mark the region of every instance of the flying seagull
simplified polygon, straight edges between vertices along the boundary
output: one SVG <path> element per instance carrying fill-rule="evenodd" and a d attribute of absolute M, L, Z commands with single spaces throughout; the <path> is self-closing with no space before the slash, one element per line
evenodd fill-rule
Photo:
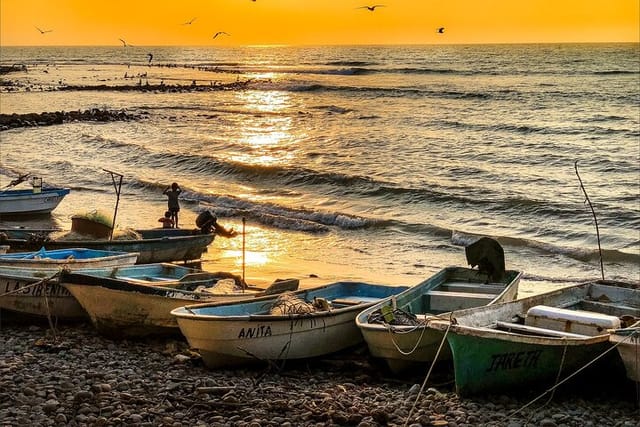
<path fill-rule="evenodd" d="M 358 7 L 357 9 L 363 8 L 362 9 L 366 8 L 369 11 L 373 12 L 378 7 L 385 7 L 385 5 L 380 4 L 378 5 L 366 6 Z"/>
<path fill-rule="evenodd" d="M 120 38 L 119 40 L 120 40 L 123 45 L 123 47 L 124 47 L 131 46 L 127 44 L 126 41 Z"/>
<path fill-rule="evenodd" d="M 52 30 L 43 30 L 36 26 L 35 28 L 42 34 L 48 33 L 54 31 Z"/>
<path fill-rule="evenodd" d="M 190 20 L 183 23 L 181 24 L 184 25 L 190 25 L 198 18 L 196 17 L 195 17 Z"/>
<path fill-rule="evenodd" d="M 445 29 L 444 27 L 440 27 L 438 28 L 437 28 L 436 32 L 440 34 L 443 34 Z"/>
<path fill-rule="evenodd" d="M 230 36 L 230 34 L 226 32 L 222 31 L 217 31 L 219 32 L 216 32 L 212 38 L 214 39 L 221 35 L 225 35 Z"/>

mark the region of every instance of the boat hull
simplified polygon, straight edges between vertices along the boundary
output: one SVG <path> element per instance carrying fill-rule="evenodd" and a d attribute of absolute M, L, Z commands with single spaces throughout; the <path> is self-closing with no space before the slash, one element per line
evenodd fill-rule
<path fill-rule="evenodd" d="M 604 371 L 608 382 L 624 377 L 624 369 L 616 352 L 611 351 L 608 330 L 616 327 L 624 316 L 640 317 L 640 289 L 629 287 L 609 286 L 598 283 L 585 283 L 514 301 L 453 312 L 453 320 L 436 320 L 429 325 L 443 332 L 451 348 L 455 373 L 456 392 L 463 396 L 479 394 L 551 388 L 580 374 L 583 379 Z"/>
<path fill-rule="evenodd" d="M 49 250 L 75 248 L 80 247 L 92 249 L 109 251 L 132 252 L 138 253 L 137 264 L 146 264 L 177 261 L 188 261 L 199 260 L 206 251 L 208 246 L 215 238 L 215 234 L 195 234 L 190 230 L 175 229 L 175 231 L 151 230 L 139 230 L 143 238 L 136 240 L 50 240 L 46 238 L 42 239 L 14 239 L 10 238 L 2 241 L 1 243 L 10 245 L 12 251 L 18 250 L 31 251 L 44 247 Z"/>
<path fill-rule="evenodd" d="M 56 269 L 45 272 L 34 272 L 30 273 L 20 269 L 9 273 L 7 268 L 0 268 L 0 310 L 6 310 L 20 317 L 50 318 L 65 321 L 83 320 L 87 318 L 87 314 L 78 302 L 65 288 L 61 287 L 54 277 L 57 273 Z"/>
<path fill-rule="evenodd" d="M 156 335 L 180 335 L 176 318 L 170 314 L 171 310 L 185 305 L 208 302 L 241 300 L 265 295 L 265 289 L 251 287 L 231 291 L 215 293 L 212 289 L 201 292 L 193 291 L 199 287 L 210 287 L 218 281 L 231 275 L 219 273 L 209 273 L 177 266 L 173 266 L 175 271 L 173 278 L 163 272 L 143 266 L 138 266 L 112 273 L 107 270 L 99 271 L 84 270 L 74 274 L 62 274 L 60 282 L 71 293 L 87 313 L 91 321 L 99 333 L 112 337 L 136 337 Z M 280 281 L 269 289 L 280 291 L 296 289 L 298 285 L 298 280 Z"/>
<path fill-rule="evenodd" d="M 397 373 L 409 370 L 417 365 L 431 362 L 435 360 L 446 361 L 451 359 L 451 352 L 442 331 L 428 327 L 429 318 L 437 316 L 446 317 L 454 310 L 514 300 L 517 295 L 518 286 L 521 276 L 520 272 L 506 271 L 504 283 L 484 284 L 484 278 L 477 274 L 477 270 L 459 267 L 448 267 L 421 283 L 387 301 L 364 310 L 357 316 L 356 322 L 362 333 L 372 356 L 384 360 L 391 371 Z M 419 322 L 408 325 L 394 325 L 384 322 L 370 322 L 371 316 L 385 306 L 398 308 L 417 316 Z"/>
<path fill-rule="evenodd" d="M 631 380 L 640 383 L 640 325 L 630 328 L 628 328 L 614 331 L 611 335 L 610 338 L 611 343 L 616 346 L 616 348 L 625 366 L 627 377 Z"/>
<path fill-rule="evenodd" d="M 123 252 L 101 251 L 83 248 L 72 248 L 68 249 L 49 251 L 43 250 L 35 252 L 25 253 L 16 253 L 0 255 L 0 267 L 14 267 L 44 270 L 55 270 L 63 268 L 74 270 L 84 268 L 111 267 L 128 265 L 132 265 L 136 263 L 138 258 L 138 254 L 134 252 Z"/>
<path fill-rule="evenodd" d="M 53 211 L 70 191 L 68 188 L 54 188 L 50 189 L 44 189 L 40 192 L 35 192 L 32 190 L 11 190 L 0 192 L 0 216 L 36 215 L 41 214 L 48 214 Z"/>
<path fill-rule="evenodd" d="M 357 313 L 378 301 L 401 292 L 407 287 L 396 287 L 343 282 L 298 292 L 298 297 L 311 302 L 315 297 L 324 298 L 330 302 L 350 300 L 355 304 L 329 310 L 302 314 L 279 315 L 261 314 L 276 301 L 272 298 L 258 299 L 251 303 L 243 302 L 202 306 L 188 306 L 171 311 L 177 318 L 180 329 L 192 347 L 199 351 L 206 366 L 210 368 L 232 367 L 256 363 L 312 358 L 328 354 L 354 346 L 362 342 L 363 338 L 354 321 Z M 229 309 L 235 314 L 207 315 L 209 309 L 222 314 Z M 367 285 L 372 292 L 368 293 Z"/>

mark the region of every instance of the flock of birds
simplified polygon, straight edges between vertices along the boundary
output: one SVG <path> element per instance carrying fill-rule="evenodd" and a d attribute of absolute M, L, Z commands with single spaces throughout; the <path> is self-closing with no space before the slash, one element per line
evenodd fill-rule
<path fill-rule="evenodd" d="M 358 7 L 355 9 L 366 9 L 367 11 L 374 12 L 378 8 L 387 6 L 383 4 L 376 4 L 374 5 L 367 5 Z M 213 40 L 220 36 L 230 36 L 232 35 L 224 31 L 217 31 L 212 37 Z M 189 20 L 182 23 L 181 25 L 192 25 L 196 21 L 197 17 L 193 17 L 193 18 Z M 39 31 L 41 35 L 52 32 L 52 29 L 44 30 L 36 26 L 35 28 Z M 123 47 L 132 47 L 133 45 L 129 44 L 123 39 L 119 37 L 119 41 L 122 43 Z M 445 29 L 444 27 L 440 27 L 435 30 L 439 34 L 443 34 Z M 149 63 L 151 63 L 153 56 L 150 52 L 148 55 L 149 59 Z M 256 2 L 256 0 L 251 0 L 252 2 Z"/>

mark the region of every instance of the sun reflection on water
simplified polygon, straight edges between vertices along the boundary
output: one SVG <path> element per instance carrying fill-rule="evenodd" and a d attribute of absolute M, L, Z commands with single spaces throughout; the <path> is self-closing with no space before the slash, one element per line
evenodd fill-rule
<path fill-rule="evenodd" d="M 293 125 L 291 117 L 285 114 L 291 107 L 290 97 L 286 92 L 270 91 L 244 91 L 237 94 L 238 101 L 242 104 L 247 111 L 253 113 L 248 115 L 240 125 L 241 129 L 237 143 L 245 149 L 230 155 L 232 160 L 249 165 L 266 166 L 289 164 L 293 157 L 292 150 L 287 149 L 294 139 L 293 130 Z"/>

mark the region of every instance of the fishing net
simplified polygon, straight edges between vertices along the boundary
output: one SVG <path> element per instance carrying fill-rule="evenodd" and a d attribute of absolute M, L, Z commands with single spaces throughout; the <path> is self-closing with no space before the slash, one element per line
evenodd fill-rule
<path fill-rule="evenodd" d="M 369 315 L 368 320 L 369 323 L 412 326 L 420 325 L 426 323 L 422 320 L 417 318 L 417 316 L 413 314 L 397 308 L 393 308 L 389 306 L 384 306 L 379 309 L 374 311 Z"/>

